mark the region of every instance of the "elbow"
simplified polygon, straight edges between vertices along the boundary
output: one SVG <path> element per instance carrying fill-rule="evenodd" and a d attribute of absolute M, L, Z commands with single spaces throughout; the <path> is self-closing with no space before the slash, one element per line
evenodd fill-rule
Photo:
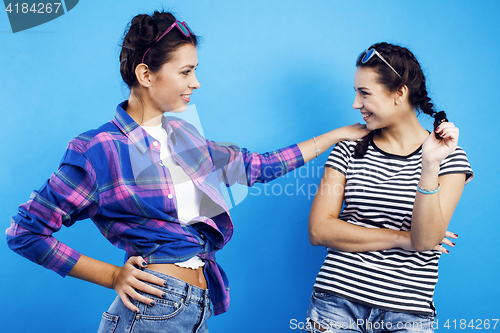
<path fill-rule="evenodd" d="M 20 225 L 12 220 L 11 221 L 11 226 L 5 230 L 6 242 L 9 248 L 13 251 L 23 256 L 28 257 L 29 255 L 29 250 L 36 246 L 36 236 Z"/>
<path fill-rule="evenodd" d="M 435 247 L 428 244 L 420 243 L 412 243 L 412 247 L 418 252 L 429 251 L 433 249 Z"/>
<path fill-rule="evenodd" d="M 310 233 L 309 234 L 309 241 L 311 245 L 315 246 L 319 246 L 320 244 L 320 242 L 318 238 Z"/>
<path fill-rule="evenodd" d="M 309 233 L 308 231 L 309 237 L 309 242 L 314 246 L 318 246 L 322 245 L 321 236 L 321 232 L 316 228 L 309 225 Z"/>
<path fill-rule="evenodd" d="M 6 241 L 9 248 L 14 251 L 18 250 L 19 246 L 19 239 L 22 235 L 23 233 L 22 232 L 23 228 L 18 224 L 11 220 L 11 226 L 5 230 Z"/>
<path fill-rule="evenodd" d="M 419 252 L 432 250 L 442 241 L 445 236 L 446 229 L 442 232 L 423 233 L 421 234 L 411 231 L 411 244 L 414 249 Z"/>
<path fill-rule="evenodd" d="M 411 242 L 412 246 L 415 250 L 419 252 L 428 251 L 432 250 L 438 243 L 436 243 L 433 241 L 429 239 L 412 239 Z"/>

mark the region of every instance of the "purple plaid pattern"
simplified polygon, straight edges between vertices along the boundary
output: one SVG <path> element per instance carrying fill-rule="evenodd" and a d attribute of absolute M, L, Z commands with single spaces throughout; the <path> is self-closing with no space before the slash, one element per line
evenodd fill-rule
<path fill-rule="evenodd" d="M 221 191 L 220 182 L 228 186 L 238 183 L 250 186 L 257 182 L 266 183 L 304 164 L 300 149 L 295 145 L 265 154 L 251 153 L 236 146 L 223 146 L 203 138 L 193 126 L 175 117 L 163 117 L 163 125 L 169 137 L 169 145 L 177 162 L 205 196 L 202 202 L 200 216 L 185 224 L 178 220 L 174 186 L 168 170 L 160 162 L 160 147 L 125 111 L 127 101 L 118 105 L 114 120 L 96 129 L 82 134 L 71 141 L 58 169 L 38 191 L 34 191 L 27 203 L 21 205 L 6 232 L 9 248 L 34 262 L 54 271 L 64 277 L 68 274 L 80 257 L 79 253 L 55 239 L 52 234 L 64 226 L 70 227 L 75 221 L 91 218 L 102 234 L 114 245 L 126 251 L 127 257 L 140 255 L 149 263 L 176 263 L 198 255 L 206 261 L 205 271 L 216 316 L 228 310 L 229 302 L 229 286 L 227 277 L 215 260 L 215 254 L 231 239 L 233 228 L 228 206 Z"/>

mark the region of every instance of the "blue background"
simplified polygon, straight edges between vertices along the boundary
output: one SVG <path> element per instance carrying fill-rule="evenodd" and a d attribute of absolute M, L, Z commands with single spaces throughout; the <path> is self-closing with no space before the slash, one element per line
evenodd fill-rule
<path fill-rule="evenodd" d="M 0 13 L 0 62 L 3 70 L 0 85 L 0 144 L 2 154 L 0 166 L 0 226 L 5 229 L 18 206 L 54 172 L 69 140 L 78 134 L 112 119 L 117 104 L 128 97 L 128 92 L 120 77 L 118 59 L 120 39 L 126 25 L 134 15 L 163 8 L 171 9 L 205 39 L 198 51 L 199 65 L 197 74 L 202 87 L 191 98 L 199 113 L 205 135 L 212 140 L 235 142 L 254 151 L 265 152 L 305 140 L 334 128 L 363 120 L 358 111 L 352 109 L 354 62 L 359 53 L 375 42 L 386 41 L 409 47 L 420 61 L 427 76 L 429 94 L 439 109 L 444 109 L 461 130 L 459 143 L 467 152 L 476 177 L 466 188 L 450 224 L 450 230 L 460 235 L 456 247 L 440 261 L 440 277 L 435 296 L 440 331 L 446 330 L 446 320 L 456 320 L 458 330 L 461 319 L 478 324 L 480 320 L 500 318 L 499 258 L 497 204 L 499 197 L 497 103 L 500 97 L 499 26 L 500 1 L 462 1 L 283 1 L 142 1 L 122 0 L 118 1 L 80 1 L 74 9 L 57 19 L 24 32 L 12 34 L 6 12 Z M 251 189 L 243 202 L 231 211 L 236 226 L 234 238 L 218 256 L 231 281 L 231 306 L 229 312 L 211 319 L 208 324 L 212 332 L 299 332 L 290 328 L 290 320 L 304 321 L 312 285 L 326 253 L 326 249 L 310 246 L 307 235 L 307 220 L 314 186 L 318 183 L 327 154 L 323 154 L 306 168 L 274 182 Z M 114 291 L 68 277 L 63 279 L 15 254 L 0 242 L 0 325 L 5 332 L 94 332 L 102 315 L 116 295 Z M 58 232 L 57 238 L 87 255 L 118 265 L 123 264 L 123 254 L 108 243 L 88 219 Z M 424 114 L 421 123 L 430 130 L 431 123 Z M 280 192 L 287 184 L 290 195 Z"/>

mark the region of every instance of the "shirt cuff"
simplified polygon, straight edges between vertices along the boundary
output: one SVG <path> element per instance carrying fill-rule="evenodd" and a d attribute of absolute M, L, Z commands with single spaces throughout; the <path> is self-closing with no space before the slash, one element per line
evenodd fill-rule
<path fill-rule="evenodd" d="M 304 159 L 302 154 L 297 144 L 292 144 L 294 145 L 280 149 L 277 151 L 282 157 L 282 159 L 286 165 L 287 170 L 283 170 L 286 171 L 283 173 L 287 173 L 292 171 L 295 169 L 304 165 Z"/>

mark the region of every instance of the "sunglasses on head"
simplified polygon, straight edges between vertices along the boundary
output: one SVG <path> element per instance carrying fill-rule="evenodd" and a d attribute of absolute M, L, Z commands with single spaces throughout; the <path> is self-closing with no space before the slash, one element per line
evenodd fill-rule
<path fill-rule="evenodd" d="M 147 49 L 142 58 L 142 63 L 144 63 L 144 61 L 145 57 L 152 47 L 153 47 L 169 32 L 175 27 L 177 27 L 180 32 L 186 37 L 188 37 L 192 35 L 194 36 L 195 35 L 190 28 L 186 22 L 175 21 L 156 41 L 151 47 Z"/>
<path fill-rule="evenodd" d="M 376 49 L 373 48 L 366 50 L 361 62 L 363 64 L 367 63 L 370 59 L 372 59 L 374 55 L 378 56 L 383 62 L 389 66 L 396 75 L 401 78 L 400 74 L 388 63 Z"/>

